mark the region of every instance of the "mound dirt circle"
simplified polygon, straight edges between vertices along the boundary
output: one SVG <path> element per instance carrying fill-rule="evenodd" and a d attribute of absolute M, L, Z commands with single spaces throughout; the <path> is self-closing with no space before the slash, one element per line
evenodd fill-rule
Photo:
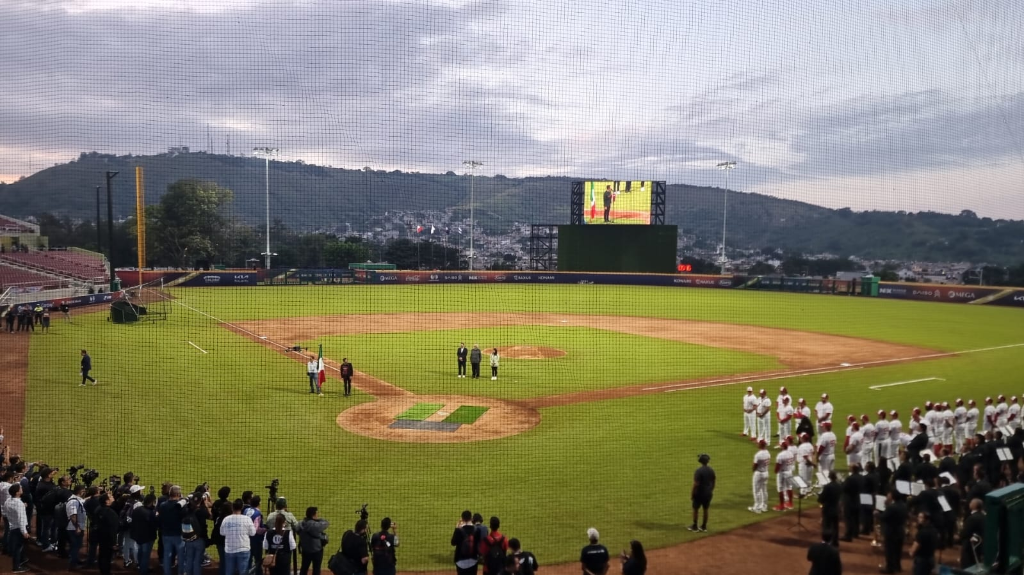
<path fill-rule="evenodd" d="M 500 356 L 504 358 L 534 360 L 558 358 L 567 355 L 565 351 L 555 348 L 540 346 L 516 345 L 517 346 L 499 347 Z"/>
<path fill-rule="evenodd" d="M 350 432 L 373 438 L 399 442 L 422 443 L 453 443 L 479 441 L 502 438 L 524 432 L 539 424 L 541 417 L 538 410 L 509 403 L 498 399 L 455 395 L 409 395 L 385 397 L 347 409 L 338 415 L 336 421 L 339 426 Z M 446 431 L 392 427 L 397 417 L 418 404 L 435 404 L 444 406 L 422 421 L 441 423 L 461 406 L 488 408 L 477 420 L 470 424 L 463 424 L 453 431 Z"/>

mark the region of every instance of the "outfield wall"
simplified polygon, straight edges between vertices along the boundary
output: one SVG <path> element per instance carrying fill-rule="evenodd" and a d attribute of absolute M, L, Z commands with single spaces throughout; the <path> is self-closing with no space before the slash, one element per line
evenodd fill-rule
<path fill-rule="evenodd" d="M 277 285 L 288 285 L 304 283 L 348 283 L 351 274 L 357 283 L 382 285 L 453 284 L 490 284 L 494 283 L 543 284 L 619 285 L 711 288 L 841 295 L 852 295 L 860 290 L 857 280 L 707 275 L 513 271 L 460 271 L 456 272 L 349 270 L 337 273 L 332 270 L 289 270 L 288 281 Z M 1024 289 L 980 286 L 947 285 L 881 282 L 878 298 L 1017 307 L 1024 308 Z M 118 271 L 117 275 L 126 286 L 163 280 L 165 287 L 230 287 L 255 286 L 266 280 L 261 269 L 205 272 L 167 271 Z"/>

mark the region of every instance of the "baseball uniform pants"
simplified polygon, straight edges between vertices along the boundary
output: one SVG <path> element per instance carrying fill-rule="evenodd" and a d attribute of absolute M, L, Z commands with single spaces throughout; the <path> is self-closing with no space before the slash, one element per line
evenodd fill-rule
<path fill-rule="evenodd" d="M 744 412 L 743 417 L 744 424 L 743 429 L 743 434 L 752 437 L 757 437 L 756 416 L 753 412 L 748 413 Z"/>
<path fill-rule="evenodd" d="M 819 471 L 823 473 L 827 476 L 829 472 L 834 471 L 835 461 L 835 455 L 824 455 L 819 458 Z"/>
<path fill-rule="evenodd" d="M 771 434 L 770 429 L 771 420 L 769 414 L 766 414 L 758 418 L 758 431 L 757 439 L 762 439 L 769 442 Z"/>
<path fill-rule="evenodd" d="M 767 492 L 768 472 L 754 472 L 753 477 L 752 484 L 754 500 L 754 510 L 767 511 Z"/>
<path fill-rule="evenodd" d="M 813 485 L 813 466 L 809 465 L 805 465 L 801 464 L 799 467 L 799 475 L 808 486 Z M 806 494 L 806 490 L 802 490 L 803 493 Z"/>
<path fill-rule="evenodd" d="M 780 443 L 785 438 L 791 435 L 791 423 L 792 422 L 788 421 L 779 425 L 779 431 Z"/>
<path fill-rule="evenodd" d="M 875 443 L 869 443 L 871 444 L 865 443 L 860 454 L 861 460 L 865 465 L 868 461 L 878 463 L 875 459 Z"/>
<path fill-rule="evenodd" d="M 782 493 L 791 490 L 792 486 L 791 482 L 792 474 L 791 472 L 781 472 L 777 474 L 777 492 Z"/>

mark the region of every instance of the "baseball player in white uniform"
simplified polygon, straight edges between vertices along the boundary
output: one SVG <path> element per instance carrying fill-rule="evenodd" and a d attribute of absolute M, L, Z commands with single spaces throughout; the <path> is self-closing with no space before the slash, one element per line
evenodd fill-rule
<path fill-rule="evenodd" d="M 948 448 L 952 451 L 953 447 L 953 436 L 956 426 L 954 414 L 948 402 L 943 402 L 941 416 L 939 419 L 941 426 L 941 446 Z M 937 448 L 937 453 L 941 454 L 941 448 Z"/>
<path fill-rule="evenodd" d="M 820 472 L 827 474 L 834 471 L 835 459 L 835 450 L 837 443 L 837 439 L 835 435 L 832 431 L 832 423 L 827 421 L 822 424 L 822 431 L 818 437 L 817 459 Z"/>
<path fill-rule="evenodd" d="M 955 402 L 954 417 L 955 426 L 954 430 L 955 452 L 959 453 L 963 447 L 966 434 L 966 424 L 967 410 L 964 406 L 964 402 L 961 398 L 957 398 Z"/>
<path fill-rule="evenodd" d="M 1008 406 L 1006 402 L 1006 397 L 1003 395 L 998 395 L 998 402 L 995 407 L 996 417 L 996 427 L 999 428 L 1007 426 Z"/>
<path fill-rule="evenodd" d="M 867 414 L 862 414 L 861 419 L 861 432 L 863 436 L 863 440 L 861 454 L 861 462 L 863 466 L 868 462 L 875 462 L 875 450 L 876 432 L 874 424 L 872 424 Z"/>
<path fill-rule="evenodd" d="M 791 403 L 791 398 L 787 395 L 782 397 L 782 404 L 777 407 L 777 416 L 779 424 L 780 441 L 779 445 L 781 449 L 785 447 L 785 438 L 791 434 L 792 422 L 795 411 Z"/>
<path fill-rule="evenodd" d="M 832 405 L 829 401 L 829 397 L 827 393 L 821 395 L 821 400 L 816 404 L 815 409 L 819 435 L 823 432 L 823 424 L 826 422 L 831 423 L 831 420 L 834 409 Z"/>
<path fill-rule="evenodd" d="M 816 450 L 810 441 L 809 435 L 805 433 L 800 436 L 801 443 L 797 449 L 798 472 L 800 476 L 809 487 L 814 484 L 814 472 L 815 464 L 814 459 Z"/>
<path fill-rule="evenodd" d="M 1007 425 L 1013 431 L 1021 427 L 1021 423 L 1020 419 L 1021 413 L 1021 407 L 1016 396 L 1012 396 L 1010 399 L 1010 403 L 1008 408 Z"/>
<path fill-rule="evenodd" d="M 937 428 L 934 421 L 935 407 L 931 401 L 926 401 L 924 405 L 924 412 L 920 419 L 925 423 L 927 435 L 929 439 L 928 444 L 930 446 L 938 440 L 935 437 L 935 432 Z"/>
<path fill-rule="evenodd" d="M 847 464 L 847 468 L 850 469 L 855 465 L 860 465 L 864 439 L 863 433 L 861 432 L 859 423 L 855 422 L 851 426 L 851 434 L 846 437 L 846 442 L 844 448 L 846 454 Z"/>
<path fill-rule="evenodd" d="M 993 429 L 996 424 L 996 409 L 990 396 L 985 399 L 985 405 L 983 413 L 983 424 L 982 431 L 985 433 Z"/>
<path fill-rule="evenodd" d="M 899 418 L 899 413 L 895 410 L 890 411 L 889 430 L 889 446 L 888 459 L 897 459 L 899 455 L 899 451 L 901 444 L 901 438 L 903 434 L 902 424 Z"/>
<path fill-rule="evenodd" d="M 793 493 L 791 481 L 795 462 L 795 457 L 792 451 L 788 450 L 788 443 L 786 439 L 782 439 L 783 448 L 776 458 L 775 471 L 777 479 L 777 488 L 779 499 L 779 504 L 772 509 L 776 511 L 784 511 L 793 507 Z"/>
<path fill-rule="evenodd" d="M 811 409 L 807 406 L 804 398 L 800 398 L 799 397 L 795 415 L 799 413 L 801 418 L 810 418 L 811 414 Z"/>
<path fill-rule="evenodd" d="M 968 439 L 973 440 L 977 432 L 979 419 L 982 417 L 974 399 L 968 400 L 968 408 L 965 417 L 965 440 Z"/>
<path fill-rule="evenodd" d="M 759 399 L 754 395 L 752 387 L 748 387 L 742 401 L 743 411 L 743 431 L 741 435 L 745 437 L 750 437 L 751 441 L 756 441 L 757 432 L 756 427 L 756 417 L 755 412 Z"/>
<path fill-rule="evenodd" d="M 788 399 L 789 405 L 793 406 L 793 399 L 789 394 L 787 389 L 784 385 L 780 390 L 778 397 L 777 396 L 775 407 L 777 412 L 782 407 L 784 400 Z M 779 421 L 777 431 L 779 438 L 779 442 L 781 445 L 783 438 L 790 434 L 788 432 L 784 433 L 783 430 L 783 426 L 781 421 Z"/>
<path fill-rule="evenodd" d="M 912 438 L 922 432 L 922 424 L 926 423 L 922 418 L 921 412 L 920 408 L 913 408 L 911 420 L 908 423 L 908 433 Z"/>
<path fill-rule="evenodd" d="M 847 420 L 848 424 L 844 436 L 844 453 L 846 453 L 846 449 L 849 444 L 850 438 L 853 433 L 853 427 L 855 423 L 856 419 L 852 414 L 847 416 Z M 851 464 L 850 460 L 847 454 L 847 468 L 849 468 Z"/>
<path fill-rule="evenodd" d="M 757 440 L 770 441 L 771 433 L 771 415 L 773 406 L 772 401 L 768 398 L 765 390 L 761 389 L 759 395 L 759 402 L 756 409 L 757 423 Z"/>
<path fill-rule="evenodd" d="M 767 449 L 768 441 L 761 439 L 758 443 L 759 449 L 754 457 L 752 467 L 753 473 L 752 488 L 753 486 L 754 505 L 747 510 L 756 513 L 762 513 L 768 511 L 767 502 L 768 467 L 771 460 L 771 456 Z M 771 409 L 770 400 L 769 401 L 769 410 Z"/>
<path fill-rule="evenodd" d="M 877 413 L 877 419 L 875 423 L 876 451 L 875 461 L 877 466 L 882 466 L 887 465 L 887 461 L 889 457 L 889 423 L 886 418 L 886 412 L 880 409 Z"/>

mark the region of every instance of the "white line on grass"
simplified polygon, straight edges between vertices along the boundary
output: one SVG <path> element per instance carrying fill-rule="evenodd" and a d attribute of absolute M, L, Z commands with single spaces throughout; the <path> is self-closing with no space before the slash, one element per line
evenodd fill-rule
<path fill-rule="evenodd" d="M 889 387 L 922 382 L 933 381 L 946 381 L 942 378 L 934 377 L 925 378 L 896 382 L 885 384 L 871 386 L 867 389 L 878 390 Z"/>
<path fill-rule="evenodd" d="M 713 380 L 713 382 L 693 382 L 689 384 L 678 384 L 678 386 L 687 386 L 673 389 L 667 389 L 662 392 L 668 393 L 672 392 L 685 391 L 696 388 L 707 388 L 731 385 L 738 383 L 753 383 L 818 375 L 854 370 L 863 368 L 857 366 L 846 368 L 838 368 L 807 373 L 792 372 L 759 379 L 748 379 L 743 381 L 721 380 Z"/>
<path fill-rule="evenodd" d="M 187 342 L 193 347 L 205 354 L 209 353 L 205 350 L 201 348 L 192 342 L 190 341 Z"/>

